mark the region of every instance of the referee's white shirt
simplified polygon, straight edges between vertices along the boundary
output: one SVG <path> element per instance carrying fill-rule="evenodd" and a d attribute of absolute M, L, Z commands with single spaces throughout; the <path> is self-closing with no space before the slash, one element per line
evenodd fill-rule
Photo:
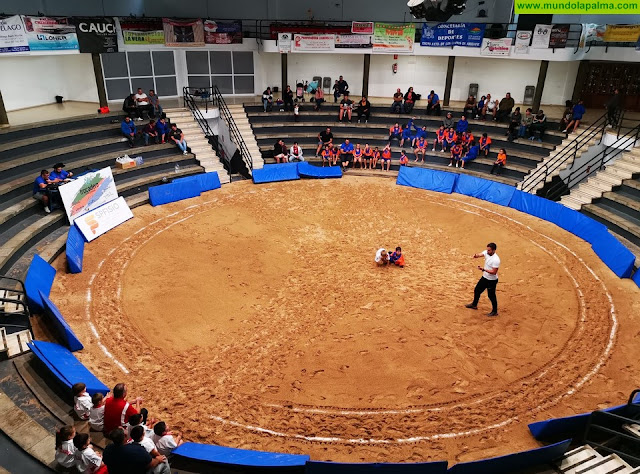
<path fill-rule="evenodd" d="M 500 264 L 500 259 L 496 253 L 490 256 L 488 254 L 486 250 L 481 253 L 485 259 L 484 269 L 495 269 L 499 268 Z M 495 274 L 491 274 L 486 271 L 483 272 L 483 277 L 489 280 L 497 280 L 499 275 Z"/>

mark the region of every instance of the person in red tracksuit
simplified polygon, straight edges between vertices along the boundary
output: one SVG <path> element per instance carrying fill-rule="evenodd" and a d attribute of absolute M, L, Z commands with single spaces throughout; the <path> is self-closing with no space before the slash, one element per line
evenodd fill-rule
<path fill-rule="evenodd" d="M 446 131 L 444 125 L 441 125 L 437 131 L 436 132 L 436 139 L 434 140 L 433 147 L 432 151 L 436 151 L 436 145 L 439 143 L 441 146 L 441 152 L 445 151 L 444 147 L 445 147 L 444 139 Z"/>
<path fill-rule="evenodd" d="M 458 139 L 457 135 L 452 126 L 445 134 L 444 139 L 444 151 L 448 151 L 457 143 Z"/>
<path fill-rule="evenodd" d="M 373 156 L 373 151 L 367 142 L 363 150 L 363 165 L 364 163 L 366 169 L 371 169 L 371 164 Z"/>
<path fill-rule="evenodd" d="M 456 162 L 456 166 L 457 168 L 459 164 L 459 160 L 461 159 L 463 149 L 461 144 L 458 140 L 451 148 L 451 155 L 450 162 L 448 166 L 451 167 L 454 161 Z"/>

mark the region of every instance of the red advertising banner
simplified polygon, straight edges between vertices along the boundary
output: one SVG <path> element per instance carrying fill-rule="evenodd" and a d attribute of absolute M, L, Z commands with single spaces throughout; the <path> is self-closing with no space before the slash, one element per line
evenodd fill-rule
<path fill-rule="evenodd" d="M 163 27 L 166 46 L 205 46 L 203 21 L 201 19 L 193 20 L 175 20 L 167 18 L 163 18 Z"/>
<path fill-rule="evenodd" d="M 374 31 L 374 22 L 368 22 L 352 21 L 351 32 L 354 34 L 359 34 L 372 35 Z"/>

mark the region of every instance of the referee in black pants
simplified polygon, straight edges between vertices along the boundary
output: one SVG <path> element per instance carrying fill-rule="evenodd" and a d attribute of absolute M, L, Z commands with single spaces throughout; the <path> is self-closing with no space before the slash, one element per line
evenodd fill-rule
<path fill-rule="evenodd" d="M 487 244 L 486 250 L 478 254 L 473 255 L 473 259 L 484 257 L 485 261 L 484 266 L 476 267 L 483 272 L 482 276 L 478 282 L 474 290 L 474 301 L 465 307 L 472 309 L 477 309 L 477 304 L 482 293 L 486 289 L 490 300 L 492 304 L 492 311 L 486 314 L 492 317 L 498 315 L 498 311 L 496 293 L 496 289 L 498 282 L 498 272 L 500 264 L 500 259 L 496 253 L 497 246 L 494 242 Z"/>

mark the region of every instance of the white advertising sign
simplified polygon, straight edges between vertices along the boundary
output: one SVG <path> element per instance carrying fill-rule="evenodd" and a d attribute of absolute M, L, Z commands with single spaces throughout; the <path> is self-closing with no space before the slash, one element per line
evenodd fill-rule
<path fill-rule="evenodd" d="M 0 19 L 0 53 L 10 53 L 29 52 L 29 45 L 22 19 L 18 14 L 7 18 Z"/>
<path fill-rule="evenodd" d="M 293 34 L 293 42 L 291 48 L 292 52 L 309 51 L 330 51 L 334 50 L 335 44 L 335 35 L 331 34 L 303 35 L 301 34 Z"/>
<path fill-rule="evenodd" d="M 278 44 L 279 52 L 282 53 L 286 53 L 291 52 L 291 39 L 293 34 L 291 33 L 279 33 L 278 36 Z"/>
<path fill-rule="evenodd" d="M 124 198 L 119 196 L 119 198 L 87 213 L 77 218 L 75 223 L 82 233 L 88 242 L 90 242 L 95 239 L 133 217 L 132 213 Z"/>
<path fill-rule="evenodd" d="M 536 25 L 533 33 L 533 37 L 531 47 L 535 49 L 548 49 L 551 35 L 552 25 L 545 25 L 539 24 Z"/>
<path fill-rule="evenodd" d="M 490 39 L 484 38 L 482 42 L 480 54 L 490 56 L 510 56 L 511 45 L 512 39 L 510 38 Z"/>
<path fill-rule="evenodd" d="M 532 31 L 517 31 L 516 36 L 514 50 L 514 54 L 528 54 L 531 40 L 532 36 Z"/>
<path fill-rule="evenodd" d="M 117 198 L 118 194 L 110 166 L 97 171 L 88 173 L 59 187 L 59 192 L 71 225 L 77 217 L 102 205 Z"/>
<path fill-rule="evenodd" d="M 367 35 L 354 34 L 350 35 L 335 35 L 335 47 L 338 48 L 369 48 L 369 49 L 373 47 L 372 40 L 372 35 Z"/>

